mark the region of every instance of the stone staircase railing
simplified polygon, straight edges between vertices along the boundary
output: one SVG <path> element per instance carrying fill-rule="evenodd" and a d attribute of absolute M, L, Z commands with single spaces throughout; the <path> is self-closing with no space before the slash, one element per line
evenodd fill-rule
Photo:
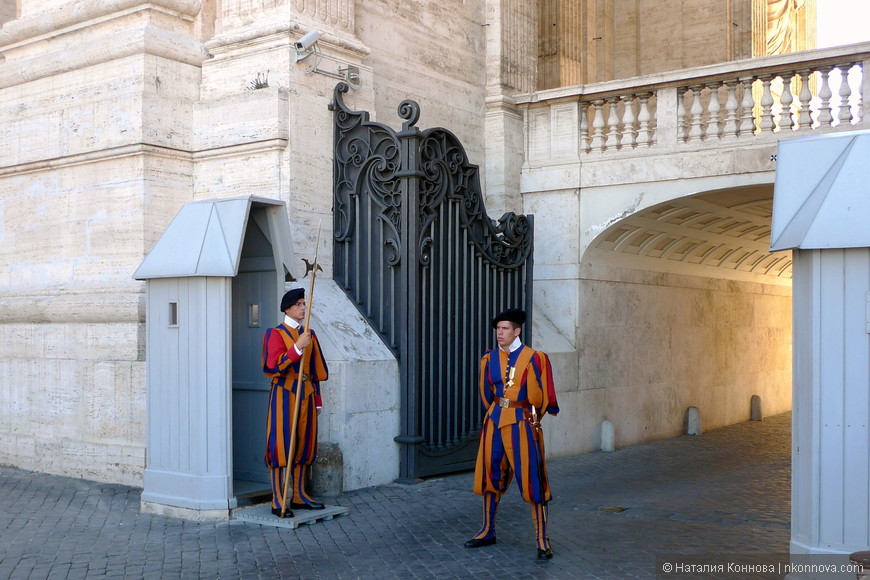
<path fill-rule="evenodd" d="M 527 168 L 612 155 L 632 155 L 667 151 L 672 148 L 723 146 L 747 142 L 771 143 L 789 131 L 837 131 L 861 128 L 868 105 L 863 99 L 864 87 L 870 83 L 864 73 L 870 60 L 870 43 L 858 44 L 720 64 L 623 80 L 556 89 L 518 96 L 517 103 L 524 112 L 526 127 L 525 159 Z"/>

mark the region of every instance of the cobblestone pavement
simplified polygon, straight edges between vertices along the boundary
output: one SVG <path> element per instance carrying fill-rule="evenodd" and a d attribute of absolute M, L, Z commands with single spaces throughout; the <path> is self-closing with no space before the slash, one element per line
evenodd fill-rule
<path fill-rule="evenodd" d="M 51 476 L 0 466 L 0 579 L 155 578 L 309 578 L 313 579 L 536 578 L 656 578 L 657 560 L 674 554 L 721 558 L 758 557 L 765 561 L 789 550 L 790 414 L 786 414 L 708 432 L 699 437 L 687 436 L 633 446 L 610 453 L 599 452 L 549 461 L 554 500 L 550 505 L 550 535 L 556 557 L 549 561 L 536 561 L 532 517 L 514 485 L 504 498 L 498 515 L 497 545 L 468 551 L 462 544 L 480 528 L 481 499 L 471 492 L 471 473 L 434 478 L 417 485 L 386 485 L 350 492 L 330 502 L 350 507 L 349 515 L 290 530 L 240 521 L 201 523 L 139 513 L 140 488 Z"/>

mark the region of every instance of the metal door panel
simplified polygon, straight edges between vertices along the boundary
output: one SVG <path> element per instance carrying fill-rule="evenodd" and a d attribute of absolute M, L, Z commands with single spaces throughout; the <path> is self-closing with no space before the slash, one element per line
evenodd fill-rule
<path fill-rule="evenodd" d="M 484 410 L 478 400 L 477 379 L 479 358 L 494 339 L 488 320 L 506 307 L 521 307 L 527 311 L 524 341 L 531 342 L 532 217 L 508 213 L 496 222 L 488 217 L 483 203 L 478 168 L 469 162 L 460 141 L 444 128 L 421 131 L 415 127 L 420 107 L 413 101 L 402 102 L 398 114 L 405 120 L 401 132 L 370 121 L 367 111 L 350 111 L 341 100 L 348 87 L 341 82 L 336 88 L 331 108 L 334 112 L 334 278 L 389 345 L 399 361 L 401 386 L 401 432 L 394 439 L 402 445 L 400 481 L 472 467 Z"/>
<path fill-rule="evenodd" d="M 266 432 L 266 418 L 270 385 L 269 379 L 263 375 L 261 364 L 261 352 L 263 337 L 266 329 L 277 324 L 281 318 L 275 296 L 275 271 L 258 272 L 240 272 L 233 281 L 233 299 L 232 303 L 233 369 L 233 474 L 235 479 L 268 483 L 268 471 L 263 462 Z M 259 320 L 251 319 L 251 305 L 258 305 Z"/>

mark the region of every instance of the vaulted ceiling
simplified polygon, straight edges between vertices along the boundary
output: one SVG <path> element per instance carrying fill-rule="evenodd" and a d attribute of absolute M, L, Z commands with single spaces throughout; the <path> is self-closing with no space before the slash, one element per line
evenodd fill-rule
<path fill-rule="evenodd" d="M 625 218 L 600 235 L 587 254 L 587 258 L 594 263 L 656 271 L 786 285 L 791 285 L 792 256 L 790 251 L 770 253 L 772 201 L 772 185 L 716 191 L 674 200 L 654 206 Z"/>

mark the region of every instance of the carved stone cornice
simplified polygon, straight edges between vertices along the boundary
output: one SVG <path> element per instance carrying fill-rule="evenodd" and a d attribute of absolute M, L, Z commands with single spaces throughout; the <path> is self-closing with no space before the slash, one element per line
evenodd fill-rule
<path fill-rule="evenodd" d="M 230 33 L 234 30 L 249 27 L 251 23 L 262 22 L 274 22 L 303 21 L 306 29 L 313 27 L 354 35 L 355 31 L 355 0 L 271 0 L 267 2 L 260 0 L 222 0 L 218 17 L 217 28 L 219 34 Z"/>
<path fill-rule="evenodd" d="M 68 323 L 83 324 L 144 323 L 144 313 L 143 296 L 136 291 L 145 286 L 140 282 L 117 287 L 99 286 L 86 287 L 76 282 L 77 291 L 72 292 L 49 286 L 34 290 L 29 294 L 0 295 L 0 325 L 18 324 L 63 324 Z"/>
<path fill-rule="evenodd" d="M 311 28 L 296 21 L 289 22 L 275 22 L 265 23 L 259 26 L 251 26 L 220 34 L 205 43 L 205 47 L 212 55 L 217 56 L 226 52 L 232 52 L 274 42 L 295 41 Z M 351 38 L 337 35 L 326 32 L 322 35 L 320 42 L 332 48 L 362 57 L 367 55 L 371 52 L 369 47 Z"/>
<path fill-rule="evenodd" d="M 512 95 L 506 94 L 490 94 L 485 99 L 485 109 L 487 114 L 494 113 L 502 113 L 514 115 L 520 117 L 522 116 L 516 100 Z"/>
<path fill-rule="evenodd" d="M 199 4 L 198 0 L 162 0 L 145 4 L 139 0 L 113 0 L 100 4 L 101 10 L 92 9 L 76 12 L 77 18 L 58 19 L 56 27 L 47 26 L 40 17 L 34 16 L 9 23 L 0 30 L 0 52 L 6 60 L 0 68 L 0 89 L 79 69 L 135 55 L 146 54 L 199 67 L 208 56 L 202 43 L 193 36 L 193 16 Z M 183 8 L 187 12 L 179 12 L 173 8 Z"/>
<path fill-rule="evenodd" d="M 141 8 L 161 9 L 175 13 L 180 18 L 192 21 L 201 10 L 201 0 L 153 0 L 146 2 L 139 0 L 104 0 L 100 2 L 74 2 L 74 7 L 66 4 L 42 12 L 27 14 L 16 20 L 6 23 L 0 30 L 0 50 L 4 50 L 11 45 L 37 37 L 59 32 L 66 28 L 78 26 L 88 22 L 112 17 L 116 13 Z"/>
<path fill-rule="evenodd" d="M 64 157 L 0 166 L 0 178 L 23 175 L 23 174 L 61 169 L 81 165 L 92 164 L 130 157 L 138 157 L 142 156 L 170 158 L 185 161 L 191 161 L 194 152 L 146 144 L 138 143 L 118 147 L 114 147 L 70 155 Z"/>

